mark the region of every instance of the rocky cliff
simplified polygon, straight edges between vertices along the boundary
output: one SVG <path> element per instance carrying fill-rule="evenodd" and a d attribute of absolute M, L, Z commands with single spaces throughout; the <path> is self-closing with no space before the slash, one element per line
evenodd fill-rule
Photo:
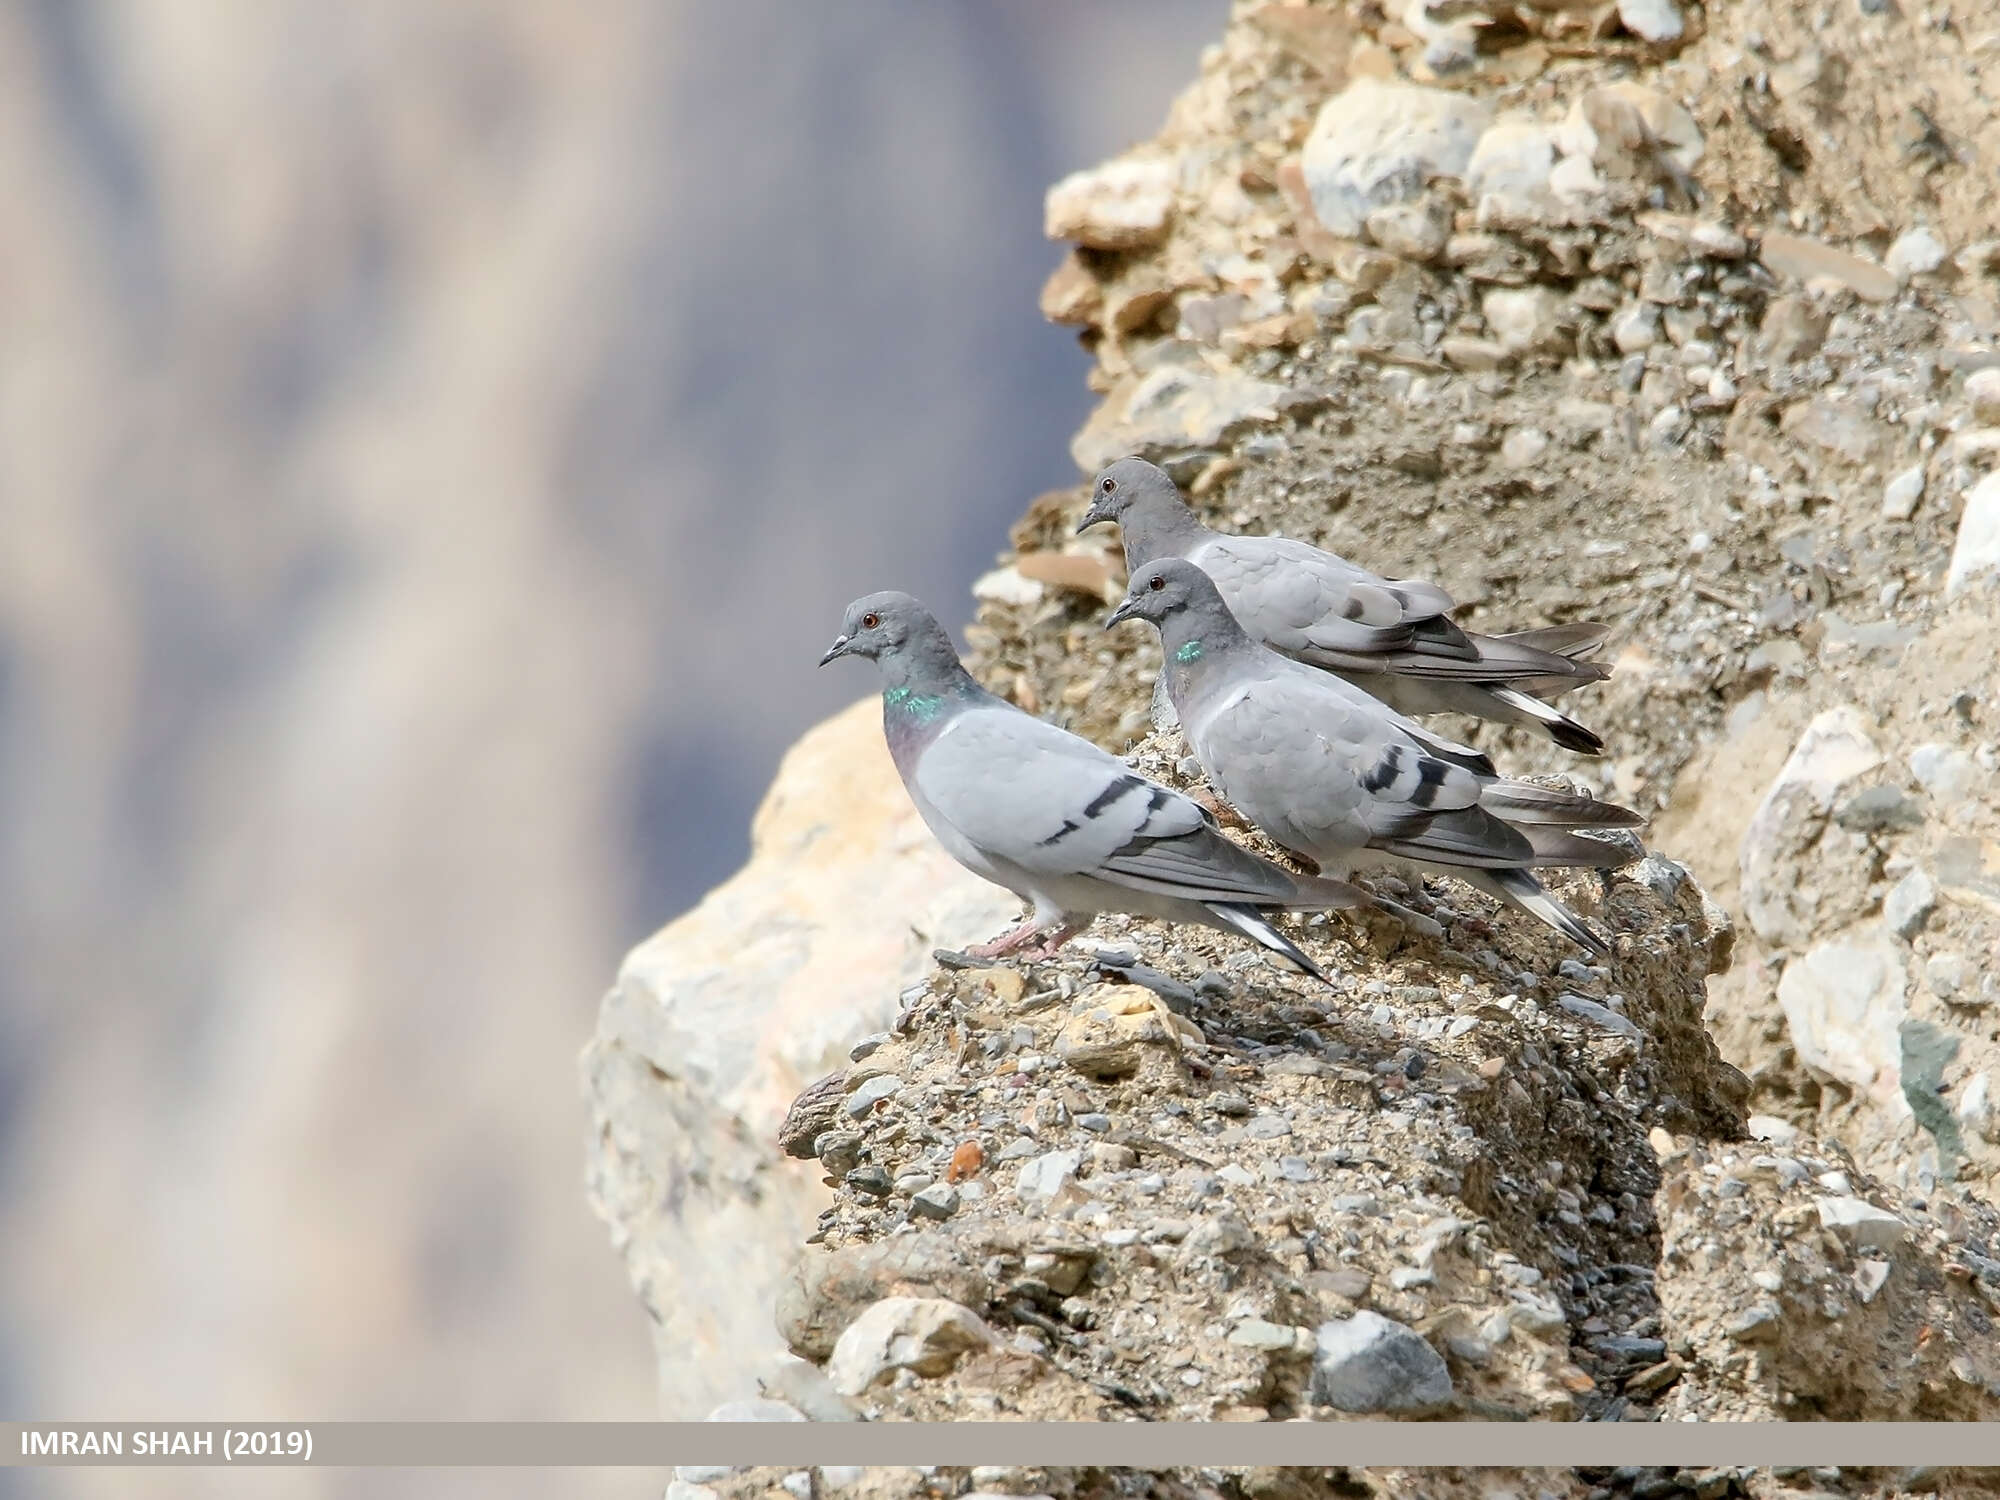
<path fill-rule="evenodd" d="M 1454 6 L 1451 21 L 1360 6 L 1241 3 L 1156 140 L 1050 191 L 1048 231 L 1075 244 L 1045 288 L 1043 312 L 1082 331 L 1103 401 L 1072 446 L 1081 471 L 1128 451 L 1161 461 L 1219 526 L 1284 532 L 1447 585 L 1477 629 L 1610 619 L 1615 677 L 1577 706 L 1613 747 L 1596 765 L 1490 729 L 1483 740 L 1513 768 L 1573 775 L 1652 812 L 1651 859 L 1564 893 L 1614 935 L 1615 956 L 1595 967 L 1454 886 L 1398 892 L 1419 921 L 1320 919 L 1304 930 L 1339 973 L 1331 992 L 1211 936 L 1105 920 L 1098 955 L 999 969 L 881 952 L 872 971 L 814 966 L 808 985 L 859 1000 L 813 1042 L 849 1055 L 792 1107 L 688 1114 L 686 1072 L 654 1048 L 650 1072 L 599 1067 L 709 1013 L 703 918 L 665 932 L 629 964 L 591 1055 L 604 1205 L 658 1327 L 683 1326 L 701 1274 L 658 1251 L 711 1221 L 692 1161 L 749 1162 L 728 1190 L 742 1325 L 773 1315 L 795 1360 L 709 1364 L 815 1415 L 1279 1418 L 1347 1412 L 1615 1419 L 2000 1417 L 2000 1219 L 1994 1215 L 2000 854 L 1992 666 L 2000 657 L 2000 262 L 1984 188 L 2000 147 L 2000 40 L 1973 7 L 1689 10 L 1631 0 L 1612 8 Z M 1079 489 L 1036 499 L 978 594 L 974 666 L 991 686 L 1176 778 L 1184 747 L 1147 723 L 1155 644 L 1098 623 L 1121 578 L 1105 541 L 1072 539 Z M 833 929 L 791 915 L 788 874 L 753 867 L 729 890 L 742 930 L 778 922 L 804 955 Z M 926 856 L 881 838 L 866 863 L 871 922 L 914 918 L 893 893 Z M 812 1072 L 802 1051 L 766 1044 L 724 1087 Z"/>

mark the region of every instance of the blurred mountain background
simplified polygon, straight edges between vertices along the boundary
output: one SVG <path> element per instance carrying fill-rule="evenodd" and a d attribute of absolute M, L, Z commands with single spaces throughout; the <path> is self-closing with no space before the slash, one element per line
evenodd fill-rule
<path fill-rule="evenodd" d="M 1033 493 L 1075 480 L 1065 443 L 1088 409 L 1084 355 L 1035 311 L 1058 250 L 1039 236 L 1044 188 L 1153 131 L 1223 19 L 1225 0 L 600 4 L 26 0 L 0 9 L 0 1102 L 0 1395 L 21 1417 L 639 1418 L 656 1409 L 649 1338 L 619 1262 L 583 1203 L 576 1055 L 620 955 L 741 860 L 749 814 L 783 746 L 866 685 L 813 669 L 849 597 L 901 585 L 954 614 Z"/>

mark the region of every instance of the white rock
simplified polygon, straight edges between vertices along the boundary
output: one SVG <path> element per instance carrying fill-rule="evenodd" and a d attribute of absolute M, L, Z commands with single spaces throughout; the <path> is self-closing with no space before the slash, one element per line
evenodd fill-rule
<path fill-rule="evenodd" d="M 1301 153 L 1301 166 L 1317 217 L 1332 234 L 1357 238 L 1371 210 L 1420 196 L 1427 175 L 1462 176 L 1491 115 L 1491 105 L 1474 96 L 1363 77 L 1323 105 Z"/>
<path fill-rule="evenodd" d="M 1066 1184 L 1075 1179 L 1081 1163 L 1081 1151 L 1072 1149 L 1049 1152 L 1029 1160 L 1022 1165 L 1017 1180 L 1017 1194 L 1024 1200 L 1046 1200 L 1055 1196 Z"/>
<path fill-rule="evenodd" d="M 1044 594 L 1044 585 L 1040 582 L 1026 577 L 1011 565 L 989 571 L 976 579 L 971 588 L 975 599 L 1024 607 L 1039 603 Z"/>
<path fill-rule="evenodd" d="M 1739 863 L 1744 910 L 1751 926 L 1769 946 L 1800 949 L 1811 937 L 1811 907 L 1800 899 L 1797 863 L 1800 839 L 1811 839 L 1818 820 L 1829 812 L 1843 786 L 1882 763 L 1880 755 L 1868 733 L 1866 720 L 1858 708 L 1844 706 L 1820 713 L 1810 723 L 1753 816 L 1740 846 Z"/>
<path fill-rule="evenodd" d="M 1855 1247 L 1889 1251 L 1901 1244 L 1909 1229 L 1898 1216 L 1853 1197 L 1826 1197 L 1815 1200 L 1822 1226 L 1833 1231 Z"/>
<path fill-rule="evenodd" d="M 1501 454 L 1503 461 L 1513 468 L 1527 467 L 1535 463 L 1548 448 L 1550 441 L 1548 435 L 1533 427 L 1517 427 L 1509 431 L 1502 443 Z"/>
<path fill-rule="evenodd" d="M 1488 291 L 1482 299 L 1482 312 L 1489 329 L 1505 349 L 1515 353 L 1552 347 L 1560 341 L 1565 309 L 1564 299 L 1554 289 L 1535 286 L 1522 288 L 1498 288 Z"/>
<path fill-rule="evenodd" d="M 1617 9 L 1620 20 L 1627 29 L 1648 42 L 1663 43 L 1677 40 L 1683 35 L 1684 25 L 1678 6 L 1671 0 L 1618 0 Z"/>
<path fill-rule="evenodd" d="M 1925 226 L 1917 226 L 1903 233 L 1891 245 L 1885 257 L 1884 266 L 1900 280 L 1938 270 L 1950 253 L 1932 230 Z"/>
<path fill-rule="evenodd" d="M 1839 940 L 1820 943 L 1786 966 L 1777 990 L 1795 1051 L 1803 1063 L 1854 1088 L 1899 1121 L 1909 1113 L 1901 1089 L 1901 1026 L 1906 1013 L 1907 975 L 1899 949 L 1882 940 Z"/>
<path fill-rule="evenodd" d="M 926 1377 L 944 1374 L 967 1352 L 992 1346 L 997 1338 L 989 1326 L 972 1311 L 945 1298 L 885 1297 L 865 1309 L 839 1337 L 826 1369 L 834 1388 L 849 1396 L 859 1395 L 877 1382 L 904 1368 Z"/>
<path fill-rule="evenodd" d="M 1909 764 L 1912 775 L 1936 803 L 1948 808 L 1963 802 L 1979 788 L 1984 778 L 1982 769 L 1972 755 L 1962 750 L 1932 741 L 1916 747 L 1910 754 Z"/>
<path fill-rule="evenodd" d="M 1939 998 L 1950 1000 L 1966 992 L 1977 982 L 1979 975 L 1971 963 L 1961 954 L 1950 952 L 1933 953 L 1926 961 L 1924 970 L 1926 986 Z"/>
<path fill-rule="evenodd" d="M 1549 181 L 1556 159 L 1555 132 L 1551 127 L 1538 124 L 1504 121 L 1490 126 L 1480 136 L 1464 173 L 1468 193 L 1474 202 L 1487 193 L 1519 200 L 1531 199 L 1549 190 Z"/>
<path fill-rule="evenodd" d="M 1923 493 L 1925 481 L 1924 465 L 1920 462 L 1904 470 L 1891 479 L 1884 487 L 1881 509 L 1884 518 L 1904 520 L 1912 516 Z"/>
<path fill-rule="evenodd" d="M 1864 1304 L 1870 1304 L 1886 1282 L 1891 1270 L 1890 1262 L 1871 1259 L 1860 1262 L 1853 1274 L 1853 1280 L 1858 1294 Z"/>
<path fill-rule="evenodd" d="M 1954 598 L 1980 577 L 2000 568 L 2000 470 L 1986 475 L 1967 493 L 1946 581 L 1946 598 Z"/>
<path fill-rule="evenodd" d="M 1658 341 L 1660 322 L 1658 309 L 1651 303 L 1636 301 L 1624 304 L 1611 316 L 1609 330 L 1614 342 L 1620 351 L 1627 354 L 1642 352 L 1650 348 Z"/>
<path fill-rule="evenodd" d="M 1963 1088 L 1955 1113 L 1961 1124 L 1970 1132 L 1989 1142 L 2000 1140 L 1995 1131 L 1996 1118 L 1992 1098 L 1991 1075 L 1984 1070 L 1973 1075 Z"/>
<path fill-rule="evenodd" d="M 1755 1139 L 1766 1141 L 1778 1145 L 1789 1145 L 1796 1141 L 1798 1134 L 1797 1128 L 1783 1118 L 1753 1113 L 1746 1122 L 1749 1134 Z"/>
<path fill-rule="evenodd" d="M 1989 367 L 1975 371 L 1966 378 L 1964 390 L 1976 422 L 1987 425 L 2000 425 L 2000 368 Z"/>
<path fill-rule="evenodd" d="M 1366 217 L 1366 228 L 1370 239 L 1384 250 L 1409 260 L 1427 263 L 1441 254 L 1449 240 L 1451 226 L 1449 216 L 1438 203 L 1429 198 L 1412 202 L 1395 204 L 1374 210 Z"/>
<path fill-rule="evenodd" d="M 1937 902 L 1937 889 L 1930 876 L 1921 870 L 1913 870 L 1888 891 L 1883 903 L 1884 920 L 1889 929 L 1907 941 L 1923 929 Z"/>
<path fill-rule="evenodd" d="M 1065 177 L 1048 190 L 1045 202 L 1045 233 L 1051 239 L 1070 239 L 1094 248 L 1124 250 L 1155 244 L 1165 237 L 1173 213 L 1174 164 L 1158 158 L 1126 157 Z"/>

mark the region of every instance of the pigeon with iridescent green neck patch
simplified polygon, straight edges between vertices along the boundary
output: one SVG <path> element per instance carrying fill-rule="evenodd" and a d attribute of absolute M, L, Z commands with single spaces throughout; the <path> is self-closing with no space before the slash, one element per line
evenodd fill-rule
<path fill-rule="evenodd" d="M 1316 671 L 1262 645 L 1244 631 L 1207 573 L 1181 558 L 1160 558 L 1140 568 L 1109 624 L 1144 618 L 1159 629 L 1166 658 L 1161 672 L 1189 746 L 1219 794 L 1283 847 L 1327 873 L 1343 877 L 1355 869 L 1398 860 L 1459 879 L 1530 913 L 1595 954 L 1609 952 L 1606 944 L 1535 879 L 1532 867 L 1618 868 L 1638 855 L 1575 830 L 1629 828 L 1644 821 L 1629 810 L 1589 797 L 1500 778 L 1487 756 L 1432 734 L 1336 675 Z"/>
<path fill-rule="evenodd" d="M 849 655 L 874 659 L 882 676 L 885 737 L 898 772 L 920 815 L 944 848 L 968 870 L 1019 895 L 1033 909 L 1020 926 L 971 952 L 978 957 L 1047 957 L 1105 911 L 1196 924 L 1248 936 L 1324 981 L 1327 975 L 1269 920 L 1276 910 L 1354 907 L 1366 898 L 1344 882 L 1294 874 L 1233 844 L 1193 799 L 1139 775 L 1094 744 L 1030 715 L 983 689 L 963 667 L 947 634 L 923 605 L 906 594 L 884 591 L 854 601 L 821 664 Z"/>
<path fill-rule="evenodd" d="M 1588 661 L 1609 634 L 1601 625 L 1567 625 L 1499 637 L 1467 633 L 1448 617 L 1454 602 L 1440 587 L 1421 580 L 1384 578 L 1329 552 L 1283 537 L 1225 535 L 1203 525 L 1164 471 L 1136 457 L 1107 466 L 1093 481 L 1092 503 L 1077 530 L 1109 521 L 1119 524 L 1129 575 L 1157 559 L 1182 557 L 1208 572 L 1246 632 L 1274 650 L 1343 678 L 1408 716 L 1455 712 L 1535 729 L 1576 754 L 1602 754 L 1601 738 L 1545 701 L 1609 674 Z"/>

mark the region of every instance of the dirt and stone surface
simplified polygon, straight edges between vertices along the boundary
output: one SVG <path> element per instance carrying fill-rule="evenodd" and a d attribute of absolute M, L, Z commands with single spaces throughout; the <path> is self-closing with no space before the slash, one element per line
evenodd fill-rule
<path fill-rule="evenodd" d="M 832 1190 L 774 1307 L 790 1355 L 757 1375 L 765 1397 L 815 1418 L 1995 1419 L 2000 1416 L 2000 1222 L 1990 1203 L 2000 1144 L 1991 1091 L 2000 1066 L 2000 245 L 1990 206 L 2000 147 L 2000 20 L 1978 5 L 1500 7 L 1473 0 L 1443 19 L 1350 5 L 1241 4 L 1158 138 L 1050 193 L 1050 233 L 1074 242 L 1042 300 L 1096 352 L 1101 406 L 1072 446 L 1082 472 L 1130 451 L 1165 464 L 1213 525 L 1317 541 L 1382 571 L 1437 578 L 1480 631 L 1606 619 L 1613 679 L 1564 701 L 1611 745 L 1597 762 L 1488 726 L 1451 725 L 1518 773 L 1564 774 L 1650 813 L 1649 858 L 1611 876 L 1557 877 L 1556 889 L 1614 942 L 1594 966 L 1539 926 L 1448 882 L 1381 886 L 1418 919 L 1316 917 L 1290 930 L 1336 977 L 1330 988 L 1230 939 L 1108 918 L 1058 962 L 907 969 L 889 1017 L 796 1100 L 778 1135 Z M 978 595 L 974 669 L 994 688 L 1183 785 L 1194 769 L 1176 732 L 1150 723 L 1157 639 L 1100 621 L 1124 585 L 1115 538 L 1073 535 L 1083 486 L 1035 500 Z M 1951 1492 L 1963 1477 L 1808 1470 L 1445 1478 L 1325 1475 L 1311 1494 L 1760 1494 Z M 897 1492 L 1277 1494 L 1250 1474 L 985 1482 L 910 1470 Z M 801 1483 L 760 1471 L 726 1481 L 729 1495 Z"/>

